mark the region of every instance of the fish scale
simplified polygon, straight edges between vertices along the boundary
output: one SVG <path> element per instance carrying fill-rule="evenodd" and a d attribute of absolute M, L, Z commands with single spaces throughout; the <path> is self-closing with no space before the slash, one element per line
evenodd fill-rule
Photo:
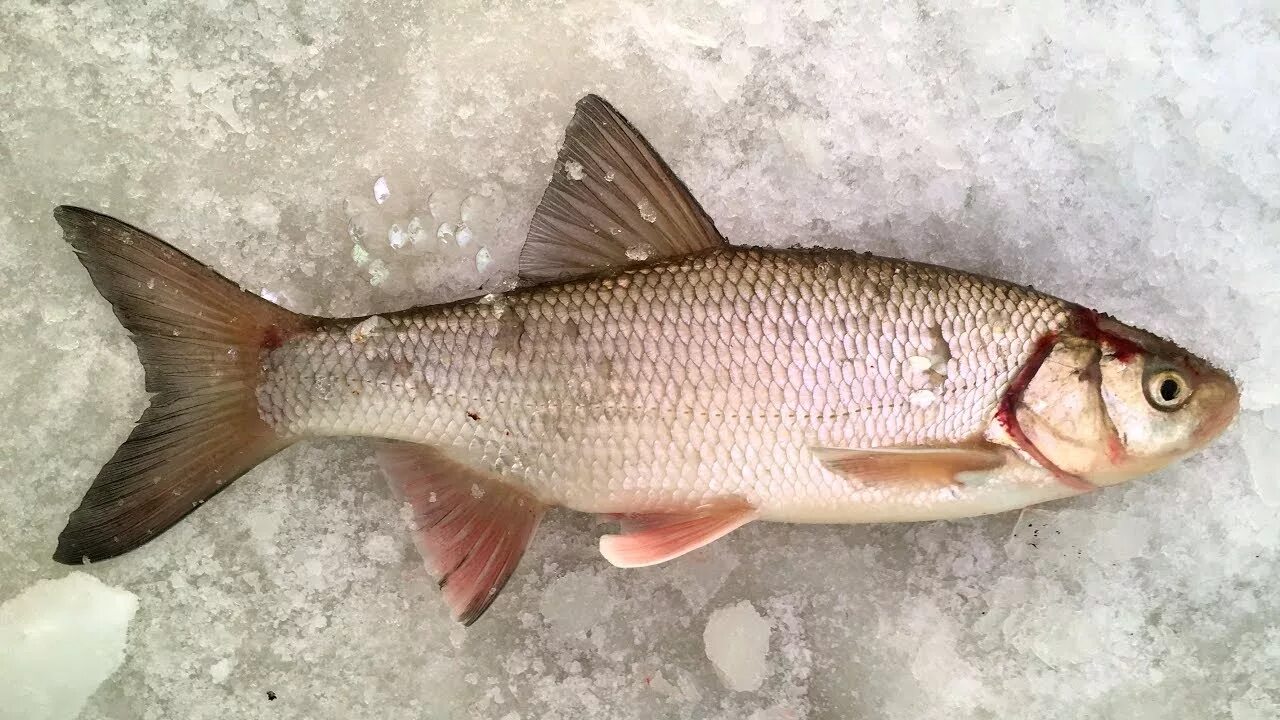
<path fill-rule="evenodd" d="M 261 416 L 283 436 L 361 435 L 405 440 L 440 447 L 470 466 L 484 468 L 546 502 L 585 511 L 615 512 L 688 506 L 728 495 L 746 499 L 767 518 L 793 520 L 882 510 L 870 491 L 834 474 L 815 461 L 808 448 L 957 444 L 982 436 L 1017 370 L 1027 361 L 1039 339 L 1068 325 L 1072 305 L 1021 287 L 933 266 L 836 251 L 785 252 L 731 248 L 606 278 L 589 279 L 386 316 L 386 330 L 363 338 L 352 330 L 366 319 L 339 320 L 270 351 L 259 396 Z M 910 359 L 940 353 L 946 357 L 931 381 L 913 370 Z"/>

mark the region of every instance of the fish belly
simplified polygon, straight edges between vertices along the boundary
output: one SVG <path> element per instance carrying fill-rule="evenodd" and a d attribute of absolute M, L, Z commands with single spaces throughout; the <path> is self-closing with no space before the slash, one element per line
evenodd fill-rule
<path fill-rule="evenodd" d="M 265 358 L 267 372 L 258 392 L 261 415 L 283 436 L 360 435 L 430 444 L 470 466 L 486 470 L 552 504 L 605 513 L 686 508 L 729 496 L 747 500 L 767 519 L 804 522 L 916 520 L 979 514 L 1065 495 L 1041 469 L 1019 462 L 959 487 L 927 490 L 861 487 L 819 465 L 809 449 L 955 445 L 981 437 L 1007 387 L 1042 337 L 1067 325 L 1071 305 L 1022 287 L 938 267 L 831 250 L 779 251 L 733 248 L 628 272 L 364 319 L 335 320 L 313 333 L 289 339 Z"/>

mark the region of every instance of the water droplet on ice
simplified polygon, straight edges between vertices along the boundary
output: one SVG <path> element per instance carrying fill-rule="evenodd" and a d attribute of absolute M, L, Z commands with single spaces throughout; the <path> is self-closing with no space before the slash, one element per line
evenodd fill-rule
<path fill-rule="evenodd" d="M 627 258 L 633 261 L 643 261 L 648 259 L 652 253 L 652 247 L 646 244 L 635 244 L 627 247 L 625 253 Z"/>
<path fill-rule="evenodd" d="M 936 394 L 929 390 L 917 390 L 910 395 L 909 399 L 912 404 L 918 407 L 927 407 L 933 404 L 936 400 Z"/>
<path fill-rule="evenodd" d="M 584 167 L 579 163 L 572 160 L 567 160 L 564 164 L 564 169 L 566 174 L 571 180 L 578 181 L 582 180 L 584 176 Z"/>
<path fill-rule="evenodd" d="M 492 263 L 492 257 L 490 251 L 485 247 L 481 247 L 477 253 L 476 258 L 476 266 L 477 272 L 483 274 L 489 267 Z"/>
<path fill-rule="evenodd" d="M 374 184 L 373 192 L 375 200 L 379 205 L 384 203 L 390 198 L 390 190 L 385 176 L 379 176 Z"/>
<path fill-rule="evenodd" d="M 473 231 L 465 224 L 460 224 L 455 231 L 455 238 L 458 248 L 464 248 L 469 245 L 473 238 Z"/>
<path fill-rule="evenodd" d="M 392 224 L 389 229 L 388 234 L 388 241 L 391 247 L 395 249 L 399 249 L 405 245 L 407 241 L 407 237 L 405 233 L 398 224 Z"/>
<path fill-rule="evenodd" d="M 379 335 L 390 327 L 390 323 L 385 318 L 375 315 L 367 318 L 356 325 L 349 332 L 349 338 L 352 343 L 360 344 L 365 342 L 371 337 Z"/>
<path fill-rule="evenodd" d="M 443 244 L 447 245 L 452 244 L 455 238 L 455 227 L 452 223 L 444 222 L 439 225 L 437 229 L 437 239 Z"/>
<path fill-rule="evenodd" d="M 659 215 L 656 210 L 648 199 L 642 199 L 637 205 L 639 211 L 642 218 L 649 223 L 655 223 Z"/>

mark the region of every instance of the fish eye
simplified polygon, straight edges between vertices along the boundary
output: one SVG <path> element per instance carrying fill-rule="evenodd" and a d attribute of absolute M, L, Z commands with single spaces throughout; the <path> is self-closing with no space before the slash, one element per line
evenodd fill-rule
<path fill-rule="evenodd" d="M 1151 375 L 1145 382 L 1145 391 L 1148 402 L 1155 408 L 1166 411 L 1175 410 L 1183 406 L 1191 394 L 1191 387 L 1182 374 L 1172 370 L 1165 370 Z"/>

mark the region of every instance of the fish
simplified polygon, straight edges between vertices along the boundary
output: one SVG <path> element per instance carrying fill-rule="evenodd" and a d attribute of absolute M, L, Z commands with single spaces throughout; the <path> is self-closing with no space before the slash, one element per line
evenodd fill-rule
<path fill-rule="evenodd" d="M 58 538 L 54 560 L 70 564 L 103 561 L 149 542 L 254 467 L 299 440 L 337 436 L 371 437 L 382 470 L 411 520 L 409 530 L 455 619 L 469 626 L 489 608 L 515 570 L 550 507 L 600 515 L 619 527 L 599 538 L 600 554 L 618 567 L 643 567 L 675 559 L 755 521 L 799 523 L 873 523 L 942 520 L 998 513 L 1095 491 L 1150 473 L 1208 446 L 1236 417 L 1240 394 L 1230 375 L 1164 338 L 1029 287 L 934 265 L 831 248 L 773 248 L 731 244 L 641 133 L 606 100 L 591 94 L 578 102 L 519 259 L 519 284 L 512 290 L 372 316 L 332 318 L 294 313 L 250 292 L 144 230 L 90 210 L 61 206 L 53 214 L 77 256 L 136 344 L 151 401 L 131 433 L 100 471 Z"/>

